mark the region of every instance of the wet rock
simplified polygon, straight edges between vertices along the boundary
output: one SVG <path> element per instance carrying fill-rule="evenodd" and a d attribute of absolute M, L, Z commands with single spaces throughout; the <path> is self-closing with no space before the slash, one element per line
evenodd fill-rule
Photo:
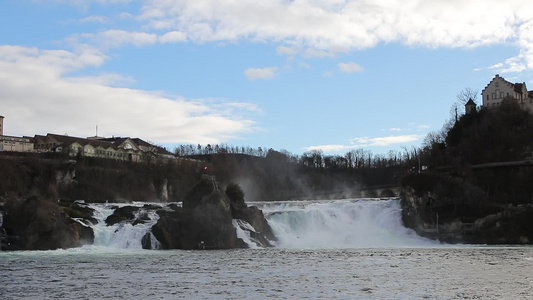
<path fill-rule="evenodd" d="M 405 177 L 402 183 L 401 201 L 402 205 L 402 219 L 405 226 L 414 229 L 419 235 L 449 243 L 492 244 L 524 244 L 533 242 L 533 207 L 527 206 L 505 206 L 491 202 L 484 192 L 478 188 L 465 182 L 458 178 L 453 178 L 444 174 L 426 174 L 412 174 Z"/>
<path fill-rule="evenodd" d="M 183 215 L 181 207 L 175 207 L 174 206 L 175 210 L 158 210 L 157 212 L 160 217 L 157 222 L 152 228 L 152 232 L 155 237 L 160 243 L 162 249 L 183 249 L 182 236 L 183 227 L 182 224 Z"/>
<path fill-rule="evenodd" d="M 148 231 L 141 239 L 141 244 L 143 249 L 151 249 L 151 235 Z"/>
<path fill-rule="evenodd" d="M 519 207 L 515 206 L 505 207 L 504 212 L 491 215 L 478 219 L 469 230 L 463 233 L 463 238 L 465 243 L 487 244 L 531 244 L 533 241 L 533 207 L 529 206 L 525 206 Z"/>
<path fill-rule="evenodd" d="M 145 204 L 141 207 L 144 209 L 149 210 L 155 210 L 163 208 L 159 205 L 153 204 Z"/>
<path fill-rule="evenodd" d="M 270 227 L 260 210 L 256 207 L 247 207 L 244 201 L 244 194 L 238 185 L 229 185 L 225 192 L 221 191 L 213 176 L 204 175 L 199 183 L 190 190 L 184 198 L 182 208 L 174 206 L 156 211 L 160 217 L 158 221 L 152 228 L 152 232 L 160 243 L 163 249 L 223 249 L 247 247 L 246 243 L 237 237 L 235 228 L 233 224 L 233 219 L 240 219 L 249 223 L 256 230 L 252 232 L 252 237 L 262 246 L 270 246 L 269 240 L 275 240 Z"/>
<path fill-rule="evenodd" d="M 231 213 L 233 219 L 240 219 L 245 221 L 251 225 L 255 230 L 255 232 L 251 232 L 253 238 L 261 244 L 260 246 L 267 247 L 272 246 L 270 242 L 276 240 L 271 228 L 264 216 L 261 210 L 254 206 L 248 207 L 245 202 L 244 193 L 238 185 L 234 184 L 229 184 L 226 189 L 226 194 L 230 200 Z"/>
<path fill-rule="evenodd" d="M 110 226 L 123 221 L 130 221 L 132 222 L 136 220 L 136 214 L 139 210 L 139 207 L 129 206 L 124 206 L 118 208 L 114 210 L 113 214 L 107 217 L 105 221 L 108 226 Z"/>
<path fill-rule="evenodd" d="M 64 212 L 71 218 L 75 218 L 83 220 L 84 223 L 93 225 L 97 223 L 97 221 L 94 217 L 94 211 L 95 210 L 84 204 L 76 202 L 68 203 L 59 203 L 62 207 Z"/>
<path fill-rule="evenodd" d="M 68 222 L 70 227 L 74 229 L 76 231 L 78 240 L 79 240 L 79 245 L 77 246 L 91 245 L 94 243 L 94 239 L 95 237 L 93 229 L 90 227 L 82 224 L 74 220 L 70 219 Z"/>
<path fill-rule="evenodd" d="M 21 199 L 11 198 L 6 201 L 5 208 L 5 213 L 2 226 L 5 232 L 5 240 L 4 244 L 11 250 L 51 250 L 61 248 L 70 248 L 80 246 L 80 232 L 84 231 L 81 226 L 73 225 L 72 221 L 63 211 L 56 201 L 35 196 L 32 196 L 26 199 Z"/>
<path fill-rule="evenodd" d="M 182 236 L 182 246 L 186 249 L 198 249 L 199 247 L 207 249 L 226 249 L 235 248 L 235 243 L 237 239 L 236 233 L 232 223 L 232 219 L 229 200 L 225 194 L 219 189 L 218 184 L 213 176 L 203 175 L 200 182 L 189 191 L 185 196 L 183 202 Z"/>

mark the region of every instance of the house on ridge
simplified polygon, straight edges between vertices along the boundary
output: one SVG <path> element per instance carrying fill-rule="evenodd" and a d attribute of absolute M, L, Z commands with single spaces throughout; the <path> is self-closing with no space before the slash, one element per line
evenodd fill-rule
<path fill-rule="evenodd" d="M 155 162 L 164 159 L 175 159 L 174 155 L 162 148 L 148 143 L 140 139 L 122 138 L 87 138 L 73 137 L 64 135 L 48 134 L 45 136 L 35 135 L 35 152 L 50 152 L 65 153 L 72 157 L 76 156 L 101 158 L 137 162 Z"/>
<path fill-rule="evenodd" d="M 4 135 L 4 117 L 0 115 L 0 151 L 28 152 L 32 152 L 34 148 L 33 138 L 24 136 L 25 137 L 20 137 L 10 136 Z"/>
<path fill-rule="evenodd" d="M 533 113 L 533 91 L 528 91 L 525 82 L 521 83 L 512 83 L 508 81 L 496 74 L 494 78 L 489 83 L 481 92 L 483 107 L 488 108 L 494 108 L 499 106 L 505 98 L 514 99 L 519 104 L 522 109 L 529 111 Z"/>

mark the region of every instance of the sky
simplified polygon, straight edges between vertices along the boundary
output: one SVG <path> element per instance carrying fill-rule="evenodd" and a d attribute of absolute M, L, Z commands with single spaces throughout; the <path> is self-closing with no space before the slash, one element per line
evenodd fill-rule
<path fill-rule="evenodd" d="M 29 136 L 51 133 L 74 136 L 137 137 L 171 149 L 181 144 L 218 144 L 270 148 L 298 154 L 318 149 L 327 154 L 341 154 L 361 148 L 376 154 L 420 147 L 429 132 L 438 132 L 451 117 L 451 108 L 457 100 L 456 95 L 467 87 L 477 91 L 477 102 L 481 105 L 481 91 L 497 73 L 510 82 L 524 82 L 533 90 L 533 4 L 529 1 L 449 0 L 93 0 L 2 0 L 0 6 L 0 114 L 4 117 L 4 135 Z"/>

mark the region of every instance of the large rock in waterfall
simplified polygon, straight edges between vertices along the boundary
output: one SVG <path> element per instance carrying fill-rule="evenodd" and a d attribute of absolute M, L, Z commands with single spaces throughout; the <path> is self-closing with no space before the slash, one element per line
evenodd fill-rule
<path fill-rule="evenodd" d="M 233 219 L 240 219 L 250 224 L 255 229 L 250 234 L 251 239 L 261 246 L 270 246 L 269 240 L 275 239 L 270 228 L 261 211 L 254 207 L 246 207 L 242 191 L 237 185 L 230 185 L 226 191 L 222 192 L 213 176 L 203 175 L 200 182 L 189 191 L 183 201 L 182 207 L 175 207 L 171 210 L 159 210 L 160 219 L 152 228 L 152 232 L 164 249 L 222 249 L 247 247 L 246 243 L 241 239 L 237 237 L 236 229 L 233 224 Z"/>
<path fill-rule="evenodd" d="M 232 222 L 229 200 L 219 188 L 213 176 L 204 175 L 198 184 L 188 191 L 183 201 L 183 220 L 181 229 L 182 239 L 182 246 L 187 249 L 201 248 L 216 249 L 222 249 L 235 248 L 237 237 Z"/>
<path fill-rule="evenodd" d="M 231 214 L 233 219 L 237 219 L 245 221 L 253 227 L 254 231 L 248 230 L 251 238 L 255 242 L 263 246 L 271 246 L 270 241 L 275 241 L 276 239 L 270 226 L 264 216 L 261 210 L 254 206 L 249 207 L 245 204 L 244 193 L 238 185 L 230 183 L 227 187 L 225 192 L 230 201 Z"/>
<path fill-rule="evenodd" d="M 2 250 L 49 250 L 61 248 L 71 248 L 93 243 L 94 236 L 92 229 L 77 222 L 70 218 L 61 207 L 54 201 L 42 197 L 32 196 L 26 199 L 11 198 L 7 200 L 2 210 L 4 211 L 3 222 L 1 230 L 2 240 Z M 73 207 L 70 211 L 74 211 Z"/>

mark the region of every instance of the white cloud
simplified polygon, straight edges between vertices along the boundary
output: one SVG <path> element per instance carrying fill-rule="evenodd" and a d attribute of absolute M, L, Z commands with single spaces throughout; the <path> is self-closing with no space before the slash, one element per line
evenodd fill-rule
<path fill-rule="evenodd" d="M 421 124 L 423 125 L 419 125 L 415 128 L 422 129 L 428 129 L 431 127 L 429 125 Z"/>
<path fill-rule="evenodd" d="M 271 79 L 277 76 L 278 76 L 278 70 L 280 70 L 276 67 L 267 67 L 265 68 L 251 68 L 247 69 L 244 71 L 245 75 L 249 80 L 264 79 Z"/>
<path fill-rule="evenodd" d="M 346 152 L 354 149 L 372 147 L 382 147 L 410 143 L 417 141 L 421 138 L 421 136 L 415 135 L 399 135 L 397 136 L 376 137 L 374 138 L 365 137 L 350 139 L 348 144 L 336 144 L 322 145 L 310 146 L 305 148 L 305 151 L 320 150 L 326 153 L 339 152 Z"/>
<path fill-rule="evenodd" d="M 309 69 L 313 68 L 308 64 L 303 62 L 300 62 L 299 65 L 300 67 L 305 69 Z"/>
<path fill-rule="evenodd" d="M 299 50 L 294 47 L 282 46 L 278 46 L 276 49 L 276 53 L 279 55 L 285 55 L 292 56 L 297 54 Z"/>
<path fill-rule="evenodd" d="M 270 1 L 266 2 L 221 0 L 154 0 L 144 3 L 141 18 L 151 21 L 165 22 L 176 29 L 191 32 L 199 25 L 211 28 L 195 38 L 207 41 L 226 39 L 249 38 L 261 40 L 287 41 L 321 49 L 347 49 L 372 47 L 381 42 L 397 41 L 411 45 L 423 45 L 431 47 L 470 47 L 488 44 L 501 43 L 516 37 L 517 27 L 530 19 L 532 7 L 525 1 L 508 1 L 503 5 L 497 1 L 450 1 L 446 0 L 424 1 L 416 0 L 394 1 L 330 1 L 326 0 L 306 1 Z"/>
<path fill-rule="evenodd" d="M 103 40 L 107 44 L 115 44 L 115 46 L 118 46 L 126 44 L 132 44 L 136 46 L 142 46 L 148 44 L 154 44 L 157 40 L 157 35 L 149 33 L 141 32 L 133 32 L 122 30 L 110 30 L 99 33 L 96 38 Z"/>
<path fill-rule="evenodd" d="M 119 18 L 122 20 L 134 19 L 136 17 L 130 13 L 126 12 L 122 12 L 121 14 L 120 12 Z"/>
<path fill-rule="evenodd" d="M 347 145 L 337 144 L 333 144 L 331 145 L 326 145 L 310 146 L 303 149 L 306 151 L 312 151 L 317 150 L 321 151 L 325 153 L 339 152 L 346 151 L 353 149 L 353 146 Z"/>
<path fill-rule="evenodd" d="M 165 43 L 181 42 L 186 41 L 187 37 L 187 36 L 184 32 L 176 31 L 171 31 L 159 36 L 159 41 L 164 44 Z"/>
<path fill-rule="evenodd" d="M 533 7 L 525 0 L 508 0 L 504 5 L 499 1 L 493 0 L 455 1 L 444 0 L 424 1 L 416 0 L 394 1 L 367 1 L 363 0 L 341 1 L 320 0 L 308 1 L 272 1 L 260 2 L 249 0 L 238 1 L 228 0 L 151 0 L 144 3 L 139 18 L 150 28 L 157 30 L 176 30 L 184 33 L 192 42 L 231 41 L 241 39 L 278 42 L 288 46 L 279 46 L 276 52 L 281 55 L 296 55 L 302 48 L 304 58 L 329 57 L 341 52 L 374 47 L 380 43 L 395 42 L 411 46 L 466 48 L 497 44 L 514 44 L 520 49 L 520 53 L 504 62 L 505 66 L 499 69 L 505 72 L 515 72 L 527 69 L 533 69 Z"/>
<path fill-rule="evenodd" d="M 504 64 L 502 63 L 498 63 L 494 65 L 493 65 L 487 68 L 490 69 L 500 69 L 504 67 Z"/>
<path fill-rule="evenodd" d="M 91 15 L 91 16 L 86 17 L 78 20 L 78 22 L 83 23 L 107 23 L 109 20 L 109 18 L 104 16 L 95 15 Z"/>
<path fill-rule="evenodd" d="M 95 34 L 84 35 L 83 39 L 91 39 L 105 46 L 115 47 L 130 44 L 139 46 L 152 44 L 158 41 L 162 43 L 186 41 L 201 43 L 205 42 L 234 41 L 241 39 L 262 42 L 273 42 L 281 44 L 276 50 L 277 54 L 291 57 L 300 53 L 304 58 L 331 57 L 337 53 L 374 47 L 379 44 L 393 42 L 411 46 L 465 48 L 497 44 L 514 45 L 520 50 L 517 55 L 495 65 L 500 72 L 518 72 L 533 68 L 533 7 L 525 0 L 508 0 L 504 5 L 495 0 L 452 1 L 446 0 L 423 1 L 417 0 L 393 1 L 370 1 L 362 0 L 340 1 L 321 0 L 305 1 L 272 1 L 260 2 L 249 0 L 238 1 L 230 0 L 145 0 L 138 15 L 130 19 L 143 23 L 136 31 L 114 29 Z M 109 4 L 127 2 L 131 0 L 75 0 L 68 2 L 86 6 L 92 3 Z M 105 21 L 97 16 L 89 16 L 86 21 Z"/>
<path fill-rule="evenodd" d="M 397 136 L 391 136 L 371 138 L 365 137 L 359 138 L 355 138 L 350 140 L 351 144 L 356 145 L 357 147 L 380 146 L 388 146 L 396 144 L 408 143 L 416 141 L 420 139 L 420 136 L 416 135 L 401 135 Z"/>
<path fill-rule="evenodd" d="M 113 73 L 107 73 L 94 76 L 76 76 L 78 77 L 63 78 L 66 80 L 73 83 L 88 83 L 100 85 L 113 86 L 127 86 L 136 83 L 136 80 L 132 77 L 123 76 L 119 74 Z"/>
<path fill-rule="evenodd" d="M 335 53 L 332 51 L 328 51 L 311 48 L 309 48 L 305 50 L 304 54 L 303 54 L 305 58 L 314 58 L 318 57 L 319 58 L 330 57 L 334 57 Z"/>
<path fill-rule="evenodd" d="M 177 31 L 170 31 L 159 35 L 155 33 L 150 33 L 139 31 L 129 31 L 118 29 L 113 29 L 95 33 L 96 34 L 91 33 L 77 34 L 69 36 L 66 40 L 78 47 L 96 47 L 107 51 L 110 48 L 116 48 L 128 45 L 133 45 L 139 47 L 147 45 L 152 45 L 158 42 L 162 44 L 170 43 L 183 42 L 187 41 L 187 35 L 185 32 Z"/>
<path fill-rule="evenodd" d="M 77 34 L 72 35 L 67 38 L 68 41 L 78 47 L 87 47 L 87 45 L 94 45 L 101 49 L 105 50 L 112 48 L 120 47 L 126 45 L 134 45 L 139 47 L 141 46 L 155 44 L 158 40 L 158 35 L 153 33 L 139 32 L 135 32 L 117 29 L 113 29 L 96 33 L 96 34 L 91 33 Z"/>
<path fill-rule="evenodd" d="M 96 77 L 68 77 L 68 73 L 104 63 L 106 57 L 98 53 L 76 53 L 65 51 L 47 51 L 34 48 L 11 46 L 0 46 L 0 99 L 2 106 L 2 114 L 6 119 L 5 133 L 13 135 L 26 135 L 54 133 L 85 137 L 93 134 L 95 125 L 99 126 L 100 134 L 108 136 L 128 136 L 139 137 L 159 143 L 219 143 L 253 130 L 255 125 L 254 121 L 243 116 L 257 111 L 256 107 L 250 104 L 198 99 L 190 100 L 178 97 L 167 97 L 160 93 L 129 88 L 109 86 L 125 79 L 115 74 L 106 74 Z"/>
<path fill-rule="evenodd" d="M 363 67 L 362 67 L 356 63 L 352 62 L 348 62 L 350 63 L 339 63 L 338 66 L 341 71 L 346 73 L 350 73 L 361 72 L 363 71 Z"/>

